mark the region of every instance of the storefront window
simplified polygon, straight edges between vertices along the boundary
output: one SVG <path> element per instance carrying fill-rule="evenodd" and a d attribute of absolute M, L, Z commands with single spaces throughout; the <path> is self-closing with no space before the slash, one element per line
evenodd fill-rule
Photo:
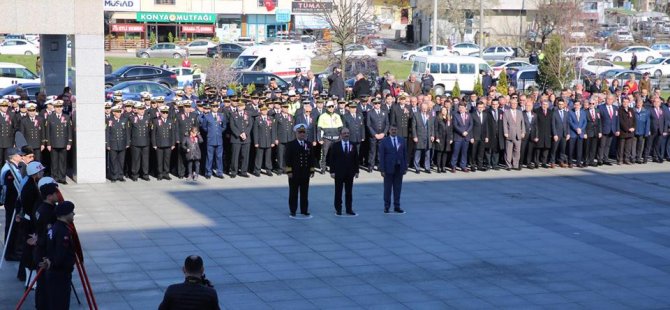
<path fill-rule="evenodd" d="M 241 25 L 241 18 L 239 17 L 232 18 L 224 17 L 220 17 L 217 22 L 218 29 L 222 27 L 222 25 L 229 25 L 233 24 L 237 25 L 238 29 Z"/>

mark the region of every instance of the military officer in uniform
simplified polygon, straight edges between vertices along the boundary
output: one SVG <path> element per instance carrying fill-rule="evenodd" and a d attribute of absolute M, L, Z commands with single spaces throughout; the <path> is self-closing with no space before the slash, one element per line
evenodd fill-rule
<path fill-rule="evenodd" d="M 49 230 L 48 234 L 46 267 L 47 267 L 46 277 L 47 293 L 49 309 L 69 309 L 72 278 L 76 255 L 72 232 L 70 231 L 69 226 L 73 223 L 74 213 L 74 204 L 68 201 L 66 201 L 55 207 L 55 215 L 57 219 L 53 225 Z"/>
<path fill-rule="evenodd" d="M 6 99 L 0 99 L 0 159 L 3 163 L 7 158 L 6 153 L 9 148 L 13 147 L 14 143 L 14 124 L 13 119 L 10 115 L 8 111 L 9 107 L 9 101 Z"/>
<path fill-rule="evenodd" d="M 170 169 L 170 159 L 172 150 L 176 148 L 175 147 L 177 136 L 177 126 L 173 119 L 169 118 L 169 107 L 165 106 L 160 106 L 160 112 L 161 116 L 153 121 L 151 133 L 151 142 L 156 154 L 157 174 L 157 180 L 165 179 L 166 180 L 172 180 L 169 175 Z"/>
<path fill-rule="evenodd" d="M 349 128 L 349 141 L 353 147 L 359 155 L 359 162 L 360 160 L 361 148 L 361 144 L 365 141 L 366 131 L 363 115 L 357 111 L 358 107 L 357 103 L 351 101 L 348 106 L 349 110 L 343 117 L 344 123 L 344 127 Z M 362 160 L 359 164 L 363 164 Z"/>
<path fill-rule="evenodd" d="M 260 116 L 257 117 L 254 123 L 253 134 L 254 147 L 256 148 L 254 172 L 255 176 L 259 177 L 263 165 L 265 166 L 267 175 L 272 176 L 271 168 L 272 169 L 271 155 L 272 149 L 278 144 L 276 123 L 273 118 L 268 116 L 268 107 L 264 105 L 260 107 Z"/>
<path fill-rule="evenodd" d="M 371 172 L 375 166 L 378 148 L 389 129 L 390 126 L 386 112 L 381 110 L 381 101 L 375 99 L 374 104 L 374 108 L 367 113 L 367 126 L 369 134 L 369 155 L 368 162 L 369 160 L 368 172 Z"/>
<path fill-rule="evenodd" d="M 223 154 L 224 150 L 223 135 L 228 125 L 227 119 L 224 114 L 219 112 L 219 102 L 214 102 L 209 106 L 210 112 L 205 114 L 201 117 L 201 127 L 203 132 L 206 133 L 206 153 L 207 155 L 205 165 L 205 178 L 210 179 L 213 173 L 212 168 L 214 162 L 216 163 L 215 176 L 222 179 L 224 166 L 223 161 Z M 204 109 L 207 110 L 207 105 Z"/>
<path fill-rule="evenodd" d="M 122 110 L 120 106 L 114 106 L 112 110 L 113 117 L 107 122 L 106 131 L 106 147 L 109 152 L 111 168 L 110 180 L 113 182 L 117 181 L 125 182 L 123 175 L 123 170 L 124 166 L 126 149 L 130 147 L 130 127 L 128 123 L 131 119 L 122 117 Z"/>
<path fill-rule="evenodd" d="M 149 149 L 151 144 L 150 137 L 152 122 L 150 118 L 146 113 L 145 105 L 142 103 L 135 104 L 136 114 L 130 121 L 130 130 L 131 162 L 131 180 L 136 181 L 140 175 L 140 167 L 141 169 L 141 178 L 147 182 L 149 179 Z"/>
<path fill-rule="evenodd" d="M 55 109 L 55 111 L 49 115 L 46 121 L 45 126 L 46 145 L 47 149 L 50 153 L 51 159 L 51 172 L 52 176 L 58 183 L 67 184 L 66 179 L 66 174 L 67 152 L 71 149 L 72 139 L 72 129 L 70 117 L 69 115 L 63 114 L 63 100 L 55 100 L 53 104 Z"/>
<path fill-rule="evenodd" d="M 253 119 L 247 109 L 246 111 L 244 102 L 239 102 L 237 111 L 231 115 L 233 116 L 230 122 L 231 132 L 232 155 L 231 158 L 231 179 L 237 176 L 239 166 L 240 177 L 248 177 L 248 167 L 251 138 L 251 133 L 253 125 Z"/>
<path fill-rule="evenodd" d="M 293 128 L 295 121 L 294 117 L 289 113 L 290 105 L 292 105 L 288 102 L 284 102 L 281 106 L 281 112 L 276 115 L 275 119 L 277 131 L 277 138 L 278 142 L 277 147 L 277 160 L 278 168 L 277 173 L 281 175 L 284 171 L 286 165 L 285 156 L 286 148 L 289 142 L 293 141 L 295 137 L 293 130 Z"/>
<path fill-rule="evenodd" d="M 315 159 L 311 152 L 312 146 L 306 140 L 306 132 L 307 126 L 301 123 L 293 127 L 296 134 L 296 139 L 287 145 L 286 156 L 286 166 L 285 171 L 289 179 L 289 202 L 290 216 L 295 219 L 298 205 L 298 193 L 300 193 L 300 210 L 301 214 L 307 217 L 311 215 L 308 211 L 308 199 L 309 179 L 314 176 Z"/>
<path fill-rule="evenodd" d="M 179 179 L 185 178 L 185 165 L 187 161 L 185 157 L 187 152 L 182 152 L 179 145 L 184 137 L 189 135 L 189 132 L 192 127 L 199 127 L 199 121 L 196 113 L 193 113 L 192 108 L 192 104 L 191 100 L 186 100 L 181 103 L 184 112 L 180 112 L 177 116 L 178 136 L 176 142 L 178 144 L 176 148 L 177 165 L 176 173 Z"/>
<path fill-rule="evenodd" d="M 37 105 L 33 103 L 29 103 L 27 106 L 27 117 L 20 120 L 19 130 L 24 136 L 28 145 L 33 149 L 34 159 L 36 161 L 41 161 L 41 152 L 44 148 L 44 130 L 43 121 L 41 117 L 37 115 Z"/>

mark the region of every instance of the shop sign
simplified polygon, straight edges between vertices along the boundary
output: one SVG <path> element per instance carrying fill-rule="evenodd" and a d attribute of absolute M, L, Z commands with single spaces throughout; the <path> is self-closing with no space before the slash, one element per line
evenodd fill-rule
<path fill-rule="evenodd" d="M 207 34 L 214 33 L 214 26 L 212 25 L 182 25 L 181 28 L 181 32 L 184 33 L 196 33 Z"/>
<path fill-rule="evenodd" d="M 138 32 L 142 33 L 145 32 L 145 25 L 143 24 L 110 24 L 111 33 L 112 32 Z"/>
<path fill-rule="evenodd" d="M 297 2 L 293 1 L 292 4 L 292 9 L 293 13 L 309 13 L 330 12 L 333 10 L 333 2 Z"/>
<path fill-rule="evenodd" d="M 103 0 L 104 6 L 104 11 L 129 12 L 135 12 L 140 11 L 140 0 Z"/>
<path fill-rule="evenodd" d="M 291 19 L 291 11 L 287 9 L 277 9 L 275 14 L 276 14 L 275 18 L 277 23 L 289 23 Z"/>
<path fill-rule="evenodd" d="M 136 20 L 139 22 L 172 23 L 195 23 L 212 24 L 216 22 L 216 14 L 200 13 L 182 13 L 160 12 L 138 12 L 136 15 Z"/>

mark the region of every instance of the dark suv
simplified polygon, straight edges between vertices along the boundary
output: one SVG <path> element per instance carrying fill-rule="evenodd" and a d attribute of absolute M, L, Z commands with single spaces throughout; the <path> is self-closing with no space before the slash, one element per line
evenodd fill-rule
<path fill-rule="evenodd" d="M 177 74 L 171 71 L 152 66 L 131 65 L 127 66 L 123 66 L 112 73 L 105 76 L 105 88 L 110 88 L 117 84 L 128 81 L 151 81 L 156 82 L 166 87 L 173 89 L 178 87 Z"/>
<path fill-rule="evenodd" d="M 270 82 L 270 78 L 275 78 L 280 89 L 285 90 L 289 89 L 289 83 L 274 74 L 262 72 L 240 72 L 237 78 L 238 83 L 245 87 L 250 84 L 254 83 L 257 90 L 261 90 L 265 89 Z"/>
<path fill-rule="evenodd" d="M 244 47 L 236 44 L 228 43 L 222 43 L 216 46 L 208 48 L 207 53 L 206 52 L 207 57 L 214 57 L 218 55 L 218 57 L 227 58 L 236 58 L 244 51 Z"/>

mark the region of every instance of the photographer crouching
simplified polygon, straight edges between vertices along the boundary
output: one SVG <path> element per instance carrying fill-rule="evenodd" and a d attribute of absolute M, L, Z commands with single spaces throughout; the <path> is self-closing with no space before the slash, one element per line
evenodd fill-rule
<path fill-rule="evenodd" d="M 196 255 L 191 255 L 186 258 L 182 269 L 185 276 L 185 282 L 171 285 L 166 290 L 163 300 L 159 306 L 159 310 L 178 309 L 201 309 L 203 310 L 212 309 L 219 310 L 218 295 L 209 281 L 205 278 L 203 261 L 201 257 Z"/>

